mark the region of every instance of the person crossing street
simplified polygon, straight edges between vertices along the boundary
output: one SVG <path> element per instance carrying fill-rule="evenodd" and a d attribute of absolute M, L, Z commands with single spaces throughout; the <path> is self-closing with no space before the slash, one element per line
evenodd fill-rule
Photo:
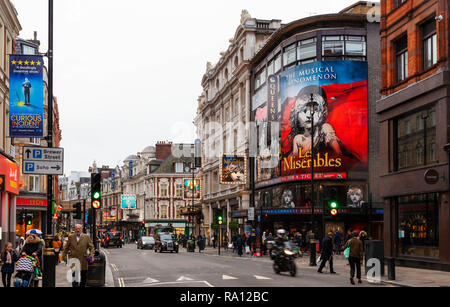
<path fill-rule="evenodd" d="M 358 280 L 358 283 L 362 283 L 361 278 L 361 264 L 363 257 L 363 245 L 361 241 L 358 237 L 358 231 L 353 231 L 353 237 L 346 242 L 344 246 L 344 251 L 348 246 L 350 249 L 349 259 L 350 267 L 350 280 L 351 284 L 355 284 L 354 280 L 355 272 L 356 268 L 356 276 Z"/>
<path fill-rule="evenodd" d="M 320 266 L 318 270 L 318 273 L 323 273 L 322 271 L 327 261 L 329 262 L 330 274 L 336 274 L 336 272 L 334 272 L 333 265 L 333 240 L 332 242 L 333 237 L 333 233 L 329 231 L 328 236 L 327 236 L 323 239 L 322 244 L 321 258 L 321 262 Z"/>

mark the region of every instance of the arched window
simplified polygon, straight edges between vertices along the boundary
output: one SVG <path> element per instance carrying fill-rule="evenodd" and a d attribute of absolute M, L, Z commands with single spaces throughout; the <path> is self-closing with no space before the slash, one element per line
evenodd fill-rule
<path fill-rule="evenodd" d="M 239 63 L 238 56 L 235 56 L 234 60 L 234 64 L 235 68 L 238 67 Z"/>
<path fill-rule="evenodd" d="M 228 75 L 229 77 L 228 70 L 229 69 L 225 69 L 224 76 L 225 76 L 225 80 L 228 81 Z"/>

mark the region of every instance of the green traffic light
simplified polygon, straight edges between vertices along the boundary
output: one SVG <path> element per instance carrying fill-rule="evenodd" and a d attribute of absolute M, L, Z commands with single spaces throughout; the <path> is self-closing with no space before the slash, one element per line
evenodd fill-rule
<path fill-rule="evenodd" d="M 95 192 L 93 196 L 94 196 L 94 199 L 99 199 L 100 197 L 100 193 L 99 192 Z"/>
<path fill-rule="evenodd" d="M 221 221 L 223 220 L 222 216 L 218 216 L 218 220 Z"/>
<path fill-rule="evenodd" d="M 338 206 L 337 202 L 334 201 L 330 203 L 330 207 L 334 209 L 338 207 Z"/>

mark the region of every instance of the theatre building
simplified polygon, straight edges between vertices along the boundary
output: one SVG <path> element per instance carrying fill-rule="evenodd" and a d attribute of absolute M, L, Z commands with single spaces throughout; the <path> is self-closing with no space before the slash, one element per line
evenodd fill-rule
<path fill-rule="evenodd" d="M 304 232 L 311 228 L 313 219 L 316 238 L 331 230 L 339 230 L 342 234 L 348 230 L 366 230 L 373 239 L 383 239 L 383 210 L 377 183 L 377 130 L 375 116 L 375 104 L 379 96 L 380 70 L 380 50 L 379 23 L 369 21 L 366 13 L 373 8 L 362 1 L 338 13 L 308 17 L 284 25 L 272 35 L 252 59 L 251 118 L 257 127 L 255 138 L 249 138 L 257 143 L 256 153 L 250 149 L 250 167 L 252 175 L 252 202 L 255 207 L 255 224 L 260 230 L 273 232 L 280 228 L 293 232 Z M 312 98 L 314 109 L 307 108 Z M 311 156 L 314 152 L 314 162 L 313 170 Z M 314 180 L 310 179 L 314 170 Z M 337 208 L 331 207 L 333 202 Z"/>
<path fill-rule="evenodd" d="M 449 150 L 450 104 L 449 2 L 445 0 L 419 1 L 405 1 L 382 0 L 381 7 L 382 86 L 381 91 L 382 97 L 377 103 L 377 110 L 380 129 L 380 192 L 384 201 L 385 255 L 394 258 L 397 265 L 431 268 L 450 271 L 450 220 L 449 197 Z"/>

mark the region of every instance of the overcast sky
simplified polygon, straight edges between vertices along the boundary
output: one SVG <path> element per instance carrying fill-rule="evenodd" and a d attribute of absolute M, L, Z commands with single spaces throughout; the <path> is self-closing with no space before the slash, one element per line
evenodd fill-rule
<path fill-rule="evenodd" d="M 136 0 L 121 1 L 115 0 L 56 0 L 54 4 L 54 94 L 58 99 L 63 141 L 61 145 L 65 150 L 65 174 L 75 171 L 86 171 L 95 159 L 99 165 L 119 166 L 127 156 L 139 152 L 148 146 L 164 140 L 192 143 L 195 139 L 193 121 L 196 112 L 198 96 L 202 93 L 201 82 L 208 60 L 214 64 L 220 59 L 219 53 L 226 50 L 240 23 L 241 9 L 247 9 L 252 17 L 264 19 L 281 19 L 283 23 L 318 14 L 335 13 L 358 1 L 354 0 L 279 1 L 258 0 L 223 1 L 211 0 L 182 0 L 160 1 Z M 22 27 L 20 38 L 27 39 L 33 38 L 33 31 L 38 31 L 38 37 L 41 41 L 41 52 L 46 53 L 48 44 L 48 0 L 11 0 L 17 9 Z"/>

